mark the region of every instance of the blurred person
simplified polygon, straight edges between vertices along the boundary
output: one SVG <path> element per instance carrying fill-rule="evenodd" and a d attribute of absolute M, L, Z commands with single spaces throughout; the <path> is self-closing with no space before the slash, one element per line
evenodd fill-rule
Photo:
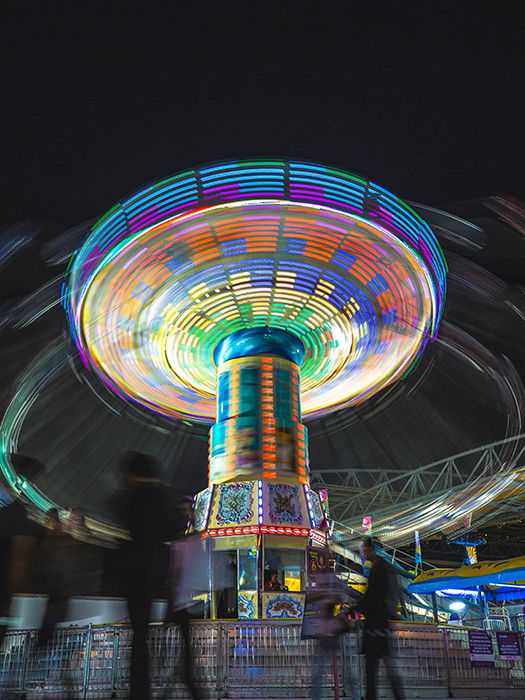
<path fill-rule="evenodd" d="M 169 497 L 167 488 L 161 483 L 158 463 L 153 457 L 137 452 L 128 452 L 121 457 L 118 470 L 122 486 L 115 496 L 113 505 L 117 518 L 129 533 L 129 539 L 121 545 L 121 572 L 133 637 L 131 655 L 130 700 L 149 700 L 151 696 L 147 636 L 154 597 L 164 592 L 168 574 L 169 554 L 167 542 L 172 540 L 184 526 L 179 513 Z"/>
<path fill-rule="evenodd" d="M 179 538 L 184 536 L 192 531 L 194 526 L 194 498 L 190 496 L 186 495 L 180 499 L 179 507 L 184 523 L 184 529 L 179 532 Z"/>
<path fill-rule="evenodd" d="M 348 625 L 345 615 L 337 610 L 342 606 L 347 604 L 349 599 L 346 588 L 331 569 L 333 565 L 333 561 L 327 570 L 317 575 L 314 584 L 310 587 L 307 595 L 310 602 L 316 610 L 315 635 L 317 640 L 312 679 L 312 700 L 320 700 L 322 695 L 322 684 L 327 664 L 332 662 L 334 675 L 337 673 L 336 658 L 340 635 L 348 631 Z"/>
<path fill-rule="evenodd" d="M 48 595 L 43 621 L 38 633 L 38 646 L 43 647 L 50 641 L 58 623 L 66 620 L 69 595 L 67 582 L 68 558 L 70 551 L 70 540 L 60 520 L 58 511 L 55 507 L 47 511 L 44 527 L 44 534 L 41 540 L 38 553 L 37 570 L 37 578 L 39 591 Z"/>
<path fill-rule="evenodd" d="M 100 595 L 102 586 L 102 571 L 103 551 L 101 545 L 87 525 L 85 511 L 79 507 L 70 510 L 66 525 L 66 529 L 71 539 L 70 543 L 71 549 L 69 556 L 68 582 L 71 595 L 80 596 Z"/>
<path fill-rule="evenodd" d="M 44 532 L 34 561 L 35 575 L 35 587 L 39 592 L 48 595 L 43 619 L 37 634 L 35 652 L 37 656 L 41 654 L 48 657 L 44 662 L 44 666 L 58 666 L 59 677 L 63 686 L 59 697 L 72 697 L 71 657 L 72 649 L 66 657 L 56 653 L 51 644 L 58 625 L 66 621 L 70 594 L 70 578 L 69 573 L 73 564 L 71 557 L 73 547 L 72 540 L 60 518 L 57 508 L 52 508 L 47 511 L 44 523 Z"/>
<path fill-rule="evenodd" d="M 399 597 L 399 592 L 395 575 L 388 563 L 377 553 L 377 549 L 380 545 L 378 541 L 370 537 L 365 537 L 362 543 L 361 550 L 364 560 L 371 562 L 367 590 L 356 609 L 365 615 L 363 643 L 363 652 L 366 658 L 366 700 L 377 700 L 377 672 L 379 661 L 383 657 L 388 677 L 395 700 L 403 700 L 404 696 L 400 679 L 397 674 L 391 654 L 390 643 L 391 631 L 390 620 L 396 616 Z"/>
<path fill-rule="evenodd" d="M 194 521 L 193 498 L 186 496 L 180 501 L 180 510 L 184 519 L 185 527 L 171 546 L 168 607 L 165 621 L 165 625 L 179 625 L 182 641 L 181 659 L 182 667 L 182 678 L 188 689 L 193 700 L 198 700 L 199 694 L 193 676 L 193 656 L 190 632 L 190 617 L 189 612 L 195 605 L 194 595 L 200 593 L 207 592 L 209 587 L 209 560 L 205 542 L 198 533 L 193 532 Z"/>
<path fill-rule="evenodd" d="M 31 563 L 44 532 L 40 525 L 29 517 L 28 505 L 20 494 L 16 495 L 13 499 L 7 493 L 5 499 L 11 502 L 0 509 L 0 650 L 8 629 L 12 598 L 15 592 L 26 592 L 30 589 L 32 568 Z M 16 454 L 11 454 L 11 462 L 19 476 L 32 481 L 45 470 L 44 464 L 33 458 Z"/>

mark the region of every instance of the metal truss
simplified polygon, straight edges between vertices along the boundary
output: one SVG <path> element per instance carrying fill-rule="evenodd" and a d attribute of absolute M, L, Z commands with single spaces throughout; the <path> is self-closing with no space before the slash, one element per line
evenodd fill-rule
<path fill-rule="evenodd" d="M 387 515 L 400 505 L 424 503 L 431 494 L 433 498 L 462 489 L 483 477 L 492 476 L 500 471 L 516 470 L 525 465 L 525 433 L 478 447 L 406 472 L 395 469 L 382 469 L 378 468 L 341 470 L 322 467 L 311 470 L 314 487 L 328 488 L 332 513 L 339 522 L 349 524 L 353 523 L 364 514 L 377 517 Z M 503 493 L 500 499 L 488 509 L 486 513 L 497 511 L 499 517 L 507 516 L 514 519 L 523 515 L 525 507 L 525 467 L 520 488 L 510 493 Z M 510 446 L 512 454 L 502 457 L 503 449 Z M 518 482 L 521 475 L 517 474 Z"/>
<path fill-rule="evenodd" d="M 443 561 L 449 567 L 454 560 L 456 567 L 461 566 L 463 561 L 463 549 L 459 546 L 453 547 L 449 544 L 446 544 L 445 538 L 440 539 L 437 538 L 424 540 L 424 554 L 427 562 L 432 562 L 434 566 L 440 566 Z M 478 561 L 503 559 L 515 557 L 521 555 L 523 550 L 522 543 L 522 529 L 514 541 L 507 542 L 500 542 L 496 541 L 492 538 L 488 539 L 487 543 L 477 549 Z"/>

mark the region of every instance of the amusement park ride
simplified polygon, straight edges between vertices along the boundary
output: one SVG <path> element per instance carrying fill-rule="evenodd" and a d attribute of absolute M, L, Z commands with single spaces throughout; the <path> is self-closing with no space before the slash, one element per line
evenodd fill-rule
<path fill-rule="evenodd" d="M 326 495 L 310 488 L 307 430 L 303 422 L 362 402 L 409 373 L 428 344 L 436 336 L 444 304 L 446 269 L 444 256 L 431 229 L 411 208 L 380 186 L 350 173 L 313 163 L 275 160 L 219 163 L 184 172 L 149 186 L 118 204 L 97 223 L 71 263 L 64 295 L 72 335 L 83 362 L 118 396 L 171 419 L 210 424 L 209 486 L 195 497 L 194 527 L 211 545 L 213 555 L 212 578 L 220 567 L 235 571 L 235 612 L 228 601 L 213 600 L 213 614 L 253 618 L 302 617 L 306 581 L 313 575 L 330 533 Z"/>

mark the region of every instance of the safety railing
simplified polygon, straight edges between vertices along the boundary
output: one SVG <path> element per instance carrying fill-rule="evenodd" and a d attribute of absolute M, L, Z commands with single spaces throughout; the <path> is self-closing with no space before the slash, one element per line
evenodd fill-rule
<path fill-rule="evenodd" d="M 301 625 L 293 622 L 216 622 L 198 621 L 192 627 L 195 677 L 204 698 L 301 698 L 310 696 L 312 675 L 316 656 L 316 640 L 301 640 Z M 46 648 L 39 648 L 35 630 L 9 632 L 0 655 L 0 692 L 26 692 L 29 697 L 43 697 L 62 692 L 79 699 L 127 697 L 131 633 L 128 625 L 94 626 L 61 628 Z M 495 660 L 487 667 L 475 667 L 470 660 L 468 629 L 416 623 L 396 623 L 392 636 L 392 650 L 399 673 L 406 688 L 418 689 L 417 695 L 439 692 L 443 696 L 463 696 L 465 688 L 490 688 L 492 695 L 497 696 L 496 689 L 513 689 L 523 694 L 525 687 L 522 638 L 519 655 L 512 659 L 500 657 L 495 632 L 490 632 Z M 178 628 L 152 625 L 150 632 L 151 681 L 155 697 L 187 698 L 180 661 L 181 640 Z M 326 664 L 322 681 L 323 697 L 338 697 L 361 698 L 364 673 L 364 660 L 359 654 L 359 632 L 341 636 L 335 665 Z M 379 686 L 388 686 L 384 670 L 379 675 Z"/>
<path fill-rule="evenodd" d="M 491 630 L 509 630 L 512 628 L 510 618 L 508 615 L 500 615 L 498 616 L 492 616 L 486 617 L 483 621 L 483 625 L 484 629 Z"/>

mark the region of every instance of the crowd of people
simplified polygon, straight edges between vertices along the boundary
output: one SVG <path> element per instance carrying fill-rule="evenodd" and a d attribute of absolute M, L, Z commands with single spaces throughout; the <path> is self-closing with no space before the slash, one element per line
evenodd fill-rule
<path fill-rule="evenodd" d="M 127 534 L 113 549 L 103 550 L 92 536 L 82 509 L 73 509 L 65 519 L 56 509 L 49 509 L 43 523 L 31 518 L 22 499 L 16 498 L 0 509 L 0 649 L 7 633 L 14 592 L 37 592 L 47 595 L 45 613 L 38 633 L 35 653 L 44 653 L 58 624 L 66 620 L 68 601 L 71 595 L 109 594 L 122 596 L 126 599 L 132 634 L 130 700 L 148 700 L 151 696 L 147 637 L 154 599 L 160 597 L 168 600 L 165 624 L 180 626 L 182 675 L 192 699 L 200 696 L 193 676 L 189 610 L 194 603 L 192 594 L 199 585 L 191 571 L 206 571 L 207 565 L 199 566 L 199 537 L 187 535 L 192 516 L 192 497 L 175 495 L 162 484 L 158 462 L 148 455 L 133 452 L 123 455 L 118 464 L 119 485 L 111 505 L 114 517 Z M 403 698 L 400 681 L 391 662 L 389 620 L 395 616 L 398 599 L 394 577 L 387 564 L 377 553 L 375 541 L 367 537 L 362 546 L 362 556 L 371 563 L 366 594 L 355 599 L 330 569 L 319 575 L 307 592 L 307 601 L 317 620 L 316 632 L 304 635 L 317 638 L 316 662 L 312 677 L 313 700 L 320 700 L 323 676 L 327 662 L 334 658 L 340 635 L 349 630 L 349 619 L 364 616 L 363 651 L 366 657 L 366 699 L 376 700 L 376 679 L 379 660 L 384 659 L 395 700 Z M 14 455 L 13 462 L 19 476 L 32 481 L 44 467 L 36 460 Z M 275 570 L 269 572 L 264 588 L 268 591 L 286 591 Z M 202 589 L 208 588 L 203 578 Z"/>
<path fill-rule="evenodd" d="M 83 510 L 74 509 L 62 520 L 56 508 L 49 509 L 42 523 L 31 517 L 23 500 L 17 497 L 0 509 L 0 649 L 6 635 L 12 613 L 12 598 L 15 593 L 38 592 L 47 596 L 46 609 L 38 632 L 36 653 L 44 653 L 58 624 L 66 620 L 69 597 L 73 595 L 116 595 L 125 597 L 132 631 L 130 698 L 134 700 L 148 700 L 151 696 L 147 636 L 154 598 L 168 598 L 165 624 L 180 624 L 183 645 L 182 654 L 183 676 L 192 698 L 199 697 L 192 675 L 191 648 L 189 640 L 189 617 L 187 609 L 193 602 L 188 590 L 183 594 L 183 558 L 188 556 L 182 543 L 193 539 L 185 536 L 192 513 L 192 499 L 186 496 L 178 496 L 162 484 L 158 462 L 152 457 L 135 451 L 122 455 L 117 468 L 119 486 L 110 505 L 114 518 L 128 535 L 117 544 L 101 547 L 88 528 Z M 12 459 L 19 477 L 34 480 L 45 467 L 36 460 L 13 454 Z"/>

